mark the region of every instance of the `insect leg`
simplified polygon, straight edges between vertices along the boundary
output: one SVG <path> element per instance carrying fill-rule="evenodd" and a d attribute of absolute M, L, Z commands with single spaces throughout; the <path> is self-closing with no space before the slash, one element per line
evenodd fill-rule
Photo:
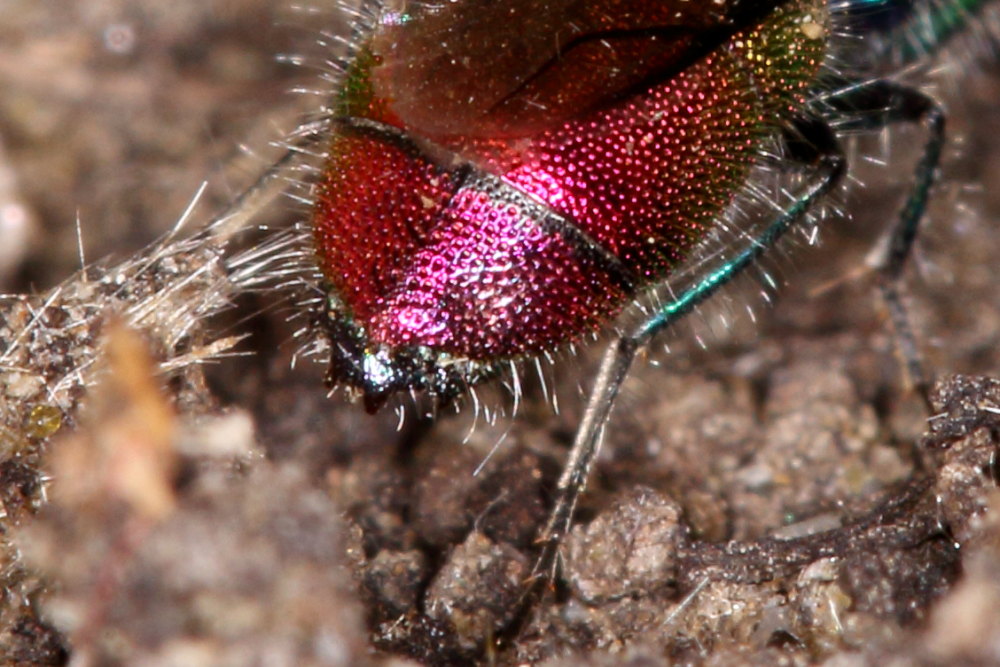
<path fill-rule="evenodd" d="M 928 134 L 922 155 L 915 168 L 912 187 L 895 223 L 888 234 L 884 251 L 877 260 L 878 287 L 886 303 L 905 371 L 911 383 L 929 407 L 929 383 L 923 367 L 913 331 L 898 289 L 903 268 L 910 253 L 927 206 L 930 190 L 935 180 L 945 138 L 945 115 L 939 104 L 922 92 L 891 81 L 876 80 L 846 86 L 833 94 L 826 102 L 833 114 L 846 116 L 848 120 L 837 124 L 838 130 L 878 130 L 896 123 L 922 123 L 926 125 Z"/>
<path fill-rule="evenodd" d="M 602 435 L 622 383 L 637 352 L 645 347 L 656 334 L 671 326 L 722 287 L 776 243 L 783 234 L 803 219 L 821 197 L 837 183 L 844 173 L 846 163 L 836 138 L 826 122 L 816 118 L 797 119 L 786 138 L 791 158 L 810 166 L 812 172 L 795 201 L 733 257 L 717 265 L 700 280 L 650 316 L 633 331 L 619 336 L 610 345 L 605 354 L 581 424 L 578 429 L 568 460 L 558 483 L 556 503 L 541 537 L 543 550 L 533 573 L 537 576 L 556 567 L 555 555 L 559 545 L 569 529 L 573 512 L 599 450 Z M 794 132 L 795 142 L 788 140 Z"/>

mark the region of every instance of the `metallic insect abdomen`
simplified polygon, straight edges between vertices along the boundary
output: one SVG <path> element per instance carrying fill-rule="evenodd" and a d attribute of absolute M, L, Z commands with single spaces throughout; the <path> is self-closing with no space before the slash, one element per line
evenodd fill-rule
<path fill-rule="evenodd" d="M 446 80 L 405 85 L 393 79 L 422 71 L 421 65 L 442 57 L 432 44 L 450 44 L 446 39 L 396 51 L 378 47 L 383 42 L 408 43 L 396 30 L 420 31 L 421 17 L 386 16 L 359 54 L 343 90 L 338 121 L 312 221 L 320 263 L 338 298 L 338 316 L 350 321 L 366 352 L 421 347 L 455 358 L 491 362 L 543 352 L 601 329 L 641 287 L 663 278 L 701 240 L 744 183 L 762 144 L 800 103 L 815 77 L 825 51 L 826 23 L 824 2 L 800 0 L 773 11 L 752 29 L 727 29 L 725 14 L 678 18 L 644 17 L 659 23 L 575 39 L 549 58 L 533 54 L 537 75 L 511 79 L 486 105 L 472 95 L 464 109 L 454 98 L 491 72 L 477 70 L 475 53 L 452 54 L 451 65 L 465 71 L 452 88 Z M 587 100 L 588 112 L 569 117 L 558 103 L 559 91 L 537 91 L 539 79 L 592 62 L 604 49 L 612 66 L 618 32 L 632 49 L 641 35 L 643 51 L 663 55 L 630 79 L 607 75 L 619 84 L 598 100 L 594 76 L 581 84 L 563 80 L 568 97 Z M 406 113 L 419 100 L 436 88 L 442 110 L 457 106 L 453 120 Z M 524 111 L 541 95 L 558 108 L 552 119 Z M 517 49 L 518 25 L 491 28 L 510 32 L 508 48 Z M 593 13 L 593 5 L 612 6 L 610 0 L 580 3 Z M 465 39 L 459 49 L 474 49 L 475 40 Z M 443 20 L 436 14 L 424 23 L 437 26 Z M 499 128 L 494 138 L 482 128 Z"/>

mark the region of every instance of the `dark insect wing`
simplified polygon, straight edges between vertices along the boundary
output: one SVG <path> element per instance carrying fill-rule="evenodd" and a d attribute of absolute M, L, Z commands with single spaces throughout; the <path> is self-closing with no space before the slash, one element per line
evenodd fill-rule
<path fill-rule="evenodd" d="M 467 0 L 453 3 L 408 2 L 401 11 L 384 13 L 370 44 L 378 64 L 373 70 L 373 86 L 405 128 L 420 136 L 439 140 L 456 136 L 496 139 L 530 136 L 598 108 L 678 72 L 728 34 L 766 15 L 778 2 L 767 3 L 732 0 L 699 3 L 680 0 L 567 0 L 504 2 Z"/>

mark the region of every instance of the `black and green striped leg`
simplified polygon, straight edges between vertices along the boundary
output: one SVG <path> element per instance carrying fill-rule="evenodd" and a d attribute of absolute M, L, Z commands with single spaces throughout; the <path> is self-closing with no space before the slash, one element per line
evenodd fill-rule
<path fill-rule="evenodd" d="M 874 268 L 878 274 L 878 287 L 886 304 L 901 359 L 910 383 L 931 412 L 929 399 L 930 381 L 922 363 L 915 335 L 900 295 L 901 276 L 925 214 L 931 189 L 935 180 L 945 139 L 945 115 L 939 104 L 924 93 L 897 83 L 882 80 L 842 85 L 822 102 L 825 114 L 838 120 L 837 131 L 875 131 L 900 123 L 924 124 L 927 135 L 922 154 L 916 166 L 910 192 L 885 240 L 884 249 Z"/>
<path fill-rule="evenodd" d="M 578 428 L 568 461 L 558 482 L 556 503 L 540 539 L 542 551 L 534 571 L 535 579 L 554 574 L 558 547 L 568 531 L 577 501 L 584 488 L 598 451 L 604 428 L 610 415 L 620 388 L 636 355 L 659 333 L 676 323 L 748 267 L 778 242 L 787 231 L 804 220 L 819 200 L 838 183 L 845 171 L 846 164 L 837 139 L 826 122 L 819 118 L 804 118 L 795 122 L 787 134 L 788 155 L 795 164 L 809 168 L 808 180 L 794 201 L 734 256 L 719 263 L 692 286 L 678 295 L 633 330 L 617 337 L 609 346 L 603 358 L 582 422 Z"/>
<path fill-rule="evenodd" d="M 928 385 L 913 331 L 899 295 L 898 285 L 922 220 L 940 160 L 944 139 L 945 117 L 938 103 L 921 92 L 890 81 L 845 82 L 816 103 L 818 114 L 798 120 L 784 135 L 791 163 L 810 167 L 811 176 L 795 201 L 734 257 L 718 264 L 697 283 L 668 303 L 634 330 L 616 338 L 606 351 L 568 460 L 557 487 L 557 499 L 541 538 L 543 551 L 535 568 L 535 575 L 554 572 L 558 547 L 569 529 L 577 500 L 583 491 L 598 450 L 605 427 L 622 384 L 637 353 L 651 342 L 652 338 L 681 319 L 755 261 L 795 225 L 804 220 L 811 209 L 842 177 L 847 166 L 831 123 L 836 121 L 838 131 L 875 131 L 899 123 L 923 123 L 929 135 L 915 170 L 911 191 L 891 229 L 877 266 L 879 288 L 886 302 L 906 372 L 926 403 Z"/>

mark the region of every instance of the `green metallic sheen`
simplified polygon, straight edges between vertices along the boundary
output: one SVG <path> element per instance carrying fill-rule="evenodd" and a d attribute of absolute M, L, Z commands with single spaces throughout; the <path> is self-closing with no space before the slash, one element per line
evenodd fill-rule
<path fill-rule="evenodd" d="M 895 27 L 885 40 L 887 49 L 894 51 L 898 65 L 908 65 L 939 49 L 951 38 L 966 28 L 990 2 L 990 0 L 930 0 L 914 11 L 910 17 L 900 25 Z"/>

